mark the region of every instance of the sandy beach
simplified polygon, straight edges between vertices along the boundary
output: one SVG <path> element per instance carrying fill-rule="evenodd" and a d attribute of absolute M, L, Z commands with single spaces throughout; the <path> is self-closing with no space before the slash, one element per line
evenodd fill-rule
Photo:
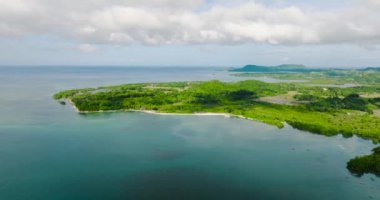
<path fill-rule="evenodd" d="M 235 117 L 236 118 L 246 119 L 250 120 L 254 120 L 255 119 L 248 118 L 241 115 L 235 115 L 227 113 L 220 113 L 204 112 L 198 113 L 200 112 L 192 113 L 170 113 L 158 112 L 154 110 L 137 110 L 133 109 L 121 110 L 111 110 L 103 111 L 105 110 L 95 111 L 80 111 L 71 100 L 72 99 L 64 99 L 69 103 L 70 103 L 73 108 L 74 109 L 79 113 L 103 113 L 122 112 L 140 112 L 149 114 L 160 115 L 180 115 L 184 116 L 188 115 L 205 116 L 221 116 L 229 118 Z"/>

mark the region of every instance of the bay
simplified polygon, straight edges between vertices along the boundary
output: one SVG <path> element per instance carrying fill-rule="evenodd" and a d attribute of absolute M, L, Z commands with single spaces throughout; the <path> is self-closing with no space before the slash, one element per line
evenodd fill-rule
<path fill-rule="evenodd" d="M 27 199 L 79 200 L 88 199 L 245 199 L 380 199 L 380 179 L 372 175 L 366 175 L 359 178 L 351 175 L 345 168 L 346 162 L 357 155 L 368 154 L 374 146 L 371 142 L 357 138 L 327 137 L 300 131 L 287 126 L 282 129 L 253 121 L 219 116 L 172 116 L 153 115 L 142 113 L 101 113 L 82 115 L 76 113 L 69 105 L 63 106 L 54 101 L 51 97 L 55 92 L 66 89 L 143 82 L 189 81 L 208 80 L 236 81 L 242 79 L 231 75 L 222 68 L 174 67 L 78 67 L 72 66 L 14 67 L 0 67 L 0 199 L 22 200 Z"/>

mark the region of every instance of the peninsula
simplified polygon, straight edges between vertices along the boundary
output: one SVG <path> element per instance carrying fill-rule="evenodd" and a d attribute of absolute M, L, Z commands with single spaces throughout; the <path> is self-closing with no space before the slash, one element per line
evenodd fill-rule
<path fill-rule="evenodd" d="M 380 142 L 380 86 L 370 78 L 365 82 L 366 78 L 360 81 L 361 85 L 354 85 L 350 87 L 338 87 L 334 85 L 318 85 L 312 84 L 317 79 L 313 79 L 308 83 L 293 82 L 287 83 L 268 83 L 255 80 L 249 80 L 237 82 L 223 82 L 219 81 L 191 82 L 149 83 L 132 84 L 68 90 L 57 93 L 53 97 L 62 103 L 68 101 L 81 113 L 119 111 L 138 111 L 154 113 L 189 114 L 205 114 L 210 113 L 241 117 L 262 122 L 282 128 L 286 123 L 297 129 L 328 136 L 340 134 L 346 137 L 356 136 L 371 140 L 375 143 Z M 372 73 L 370 77 L 379 75 L 379 71 L 368 69 L 372 72 L 343 71 L 339 73 L 351 73 L 351 76 L 330 77 L 325 79 L 334 80 L 339 83 L 350 84 L 346 82 L 360 73 Z M 307 70 L 304 72 L 294 73 L 290 76 L 305 76 L 311 73 L 323 73 L 326 77 L 330 71 L 311 72 Z M 272 75 L 281 76 L 277 72 Z"/>
<path fill-rule="evenodd" d="M 128 110 L 154 111 L 158 113 L 226 113 L 260 121 L 281 128 L 286 122 L 295 128 L 329 136 L 341 133 L 347 137 L 355 135 L 378 142 L 380 138 L 380 118 L 373 113 L 379 108 L 380 98 L 373 98 L 363 97 L 364 95 L 377 94 L 379 88 L 371 86 L 364 86 L 347 88 L 323 87 L 311 87 L 306 85 L 293 83 L 268 83 L 252 80 L 238 82 L 226 83 L 218 81 L 196 82 L 160 83 L 130 84 L 95 88 L 77 89 L 60 92 L 54 95 L 55 99 L 67 99 L 76 107 L 79 112 L 92 112 L 105 111 Z M 283 100 L 282 104 L 270 102 L 276 99 Z M 287 98 L 293 99 L 287 102 Z"/>

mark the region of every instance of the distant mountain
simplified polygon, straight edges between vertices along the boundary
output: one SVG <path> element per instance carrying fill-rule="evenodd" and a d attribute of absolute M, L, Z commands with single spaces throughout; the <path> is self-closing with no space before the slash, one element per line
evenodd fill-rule
<path fill-rule="evenodd" d="M 380 67 L 368 67 L 361 70 L 362 71 L 380 71 Z"/>
<path fill-rule="evenodd" d="M 303 65 L 299 64 L 281 64 L 283 65 L 273 66 L 269 66 L 251 65 L 247 65 L 241 68 L 238 68 L 229 70 L 229 71 L 236 72 L 248 72 L 267 73 L 281 73 L 302 72 L 318 72 L 332 70 L 351 70 L 348 68 L 343 68 L 345 67 L 337 68 L 309 68 Z M 361 71 L 380 71 L 380 67 L 366 67 L 364 68 L 356 69 L 354 70 Z"/>
<path fill-rule="evenodd" d="M 267 66 L 251 65 L 247 65 L 241 68 L 235 69 L 230 70 L 230 71 L 237 72 L 257 72 L 266 73 L 277 72 L 275 73 L 282 72 L 306 72 L 315 71 L 319 71 L 322 69 L 317 69 L 307 68 L 306 66 L 297 64 L 282 64 L 284 65 L 272 66 Z"/>

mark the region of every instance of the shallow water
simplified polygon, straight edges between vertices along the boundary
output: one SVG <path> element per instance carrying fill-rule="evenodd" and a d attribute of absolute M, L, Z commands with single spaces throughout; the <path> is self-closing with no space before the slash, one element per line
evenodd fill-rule
<path fill-rule="evenodd" d="M 247 120 L 217 116 L 164 116 L 141 113 L 102 113 L 79 115 L 68 105 L 62 106 L 50 98 L 54 92 L 65 89 L 135 82 L 146 82 L 218 79 L 228 81 L 239 80 L 216 68 L 118 68 L 95 67 L 83 68 L 33 67 L 31 68 L 0 68 L 0 199 L 24 200 L 29 199 L 79 200 L 84 199 L 269 199 L 380 199 L 380 179 L 369 174 L 359 178 L 352 176 L 345 168 L 346 163 L 351 157 L 369 153 L 373 146 L 371 142 L 356 138 L 345 139 L 340 136 L 330 138 L 299 131 L 288 127 L 280 130 L 275 127 Z"/>
<path fill-rule="evenodd" d="M 346 88 L 357 87 L 361 85 L 353 84 L 339 84 L 341 85 L 337 84 L 311 84 L 311 86 L 322 87 L 331 87 L 335 88 L 333 87 L 340 88 Z"/>

